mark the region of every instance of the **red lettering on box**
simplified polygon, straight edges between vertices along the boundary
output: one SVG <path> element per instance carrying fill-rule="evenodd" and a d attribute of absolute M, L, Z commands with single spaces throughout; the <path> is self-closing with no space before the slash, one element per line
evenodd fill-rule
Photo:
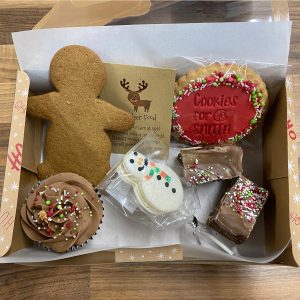
<path fill-rule="evenodd" d="M 9 227 L 14 224 L 15 218 L 11 216 L 3 225 L 4 229 L 8 230 Z"/>
<path fill-rule="evenodd" d="M 15 154 L 13 151 L 9 154 L 8 155 L 8 160 L 10 161 L 11 165 L 11 169 L 13 170 L 20 171 L 21 167 L 22 158 L 22 154 L 21 150 L 23 146 L 19 143 L 18 142 L 15 146 L 16 152 Z"/>
<path fill-rule="evenodd" d="M 7 211 L 3 213 L 0 215 L 0 224 L 1 224 L 8 218 L 9 214 L 9 212 Z"/>
<path fill-rule="evenodd" d="M 26 106 L 22 101 L 18 101 L 15 105 L 15 109 L 16 108 L 18 112 L 25 113 L 26 111 Z"/>
<path fill-rule="evenodd" d="M 7 211 L 3 212 L 0 216 L 0 225 L 6 230 L 12 225 L 13 225 L 15 220 L 13 216 L 10 216 L 9 212 Z"/>
<path fill-rule="evenodd" d="M 291 212 L 290 214 L 290 218 L 291 222 L 295 224 L 296 225 L 300 225 L 300 216 L 295 213 L 296 212 Z"/>
<path fill-rule="evenodd" d="M 292 127 L 293 129 L 293 124 L 290 119 L 289 121 L 288 119 L 287 124 L 287 126 L 288 132 L 290 139 L 295 140 L 296 140 L 297 136 L 295 131 L 294 130 L 290 130 Z"/>

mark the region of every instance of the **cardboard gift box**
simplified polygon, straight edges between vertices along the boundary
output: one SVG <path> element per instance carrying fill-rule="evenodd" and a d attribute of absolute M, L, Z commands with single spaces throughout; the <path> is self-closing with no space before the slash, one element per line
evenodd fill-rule
<path fill-rule="evenodd" d="M 298 264 L 300 260 L 299 248 L 300 232 L 299 226 L 300 214 L 299 210 L 300 196 L 298 169 L 298 160 L 296 144 L 297 136 L 295 129 L 295 121 L 294 104 L 292 92 L 292 82 L 291 77 L 286 77 L 286 83 L 282 87 L 267 115 L 263 127 L 263 166 L 265 185 L 271 192 L 271 199 L 266 206 L 265 211 L 266 245 L 267 251 L 272 252 L 276 249 L 282 249 L 291 240 L 281 258 L 282 261 L 288 264 Z M 39 157 L 32 156 L 32 153 L 40 153 L 40 143 L 35 143 L 35 137 L 40 137 L 42 133 L 42 125 L 40 121 L 29 118 L 26 114 L 26 106 L 29 89 L 29 78 L 25 72 L 18 71 L 16 81 L 6 165 L 4 177 L 0 215 L 0 256 L 8 256 L 19 250 L 31 245 L 22 232 L 20 224 L 20 209 L 26 196 L 37 180 L 34 169 L 22 168 L 22 161 L 32 166 L 37 165 Z M 148 260 L 156 260 L 160 252 L 172 253 L 172 260 L 182 258 L 181 247 L 172 246 L 151 250 L 147 249 Z M 77 263 L 87 263 L 92 256 L 97 262 L 114 259 L 114 255 L 102 251 L 92 255 L 81 256 Z M 144 256 L 143 249 L 119 249 L 115 253 L 115 261 L 125 261 L 130 257 L 129 253 L 138 252 L 140 257 Z M 176 253 L 175 249 L 179 249 Z"/>

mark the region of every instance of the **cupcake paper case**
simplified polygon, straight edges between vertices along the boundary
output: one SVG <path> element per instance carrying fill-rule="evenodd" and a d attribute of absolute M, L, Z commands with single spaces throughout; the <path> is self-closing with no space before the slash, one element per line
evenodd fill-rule
<path fill-rule="evenodd" d="M 237 142 L 252 132 L 263 118 L 267 108 L 268 100 L 268 93 L 265 84 L 259 75 L 249 68 L 245 66 L 240 66 L 236 64 L 225 64 L 215 63 L 205 67 L 201 67 L 179 78 L 176 84 L 173 109 L 173 119 L 172 123 L 173 135 L 182 141 L 192 145 L 211 145 Z"/>
<path fill-rule="evenodd" d="M 102 202 L 94 190 L 92 185 L 85 178 L 73 173 L 62 173 L 50 177 L 40 183 L 37 187 L 33 189 L 21 210 L 21 225 L 25 233 L 30 239 L 55 252 L 62 253 L 81 245 L 94 235 L 102 222 L 103 214 L 103 209 Z"/>

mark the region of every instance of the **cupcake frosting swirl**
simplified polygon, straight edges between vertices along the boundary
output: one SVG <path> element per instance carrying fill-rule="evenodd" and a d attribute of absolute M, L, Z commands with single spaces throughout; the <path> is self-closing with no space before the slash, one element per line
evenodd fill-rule
<path fill-rule="evenodd" d="M 71 173 L 62 173 L 50 177 L 45 180 L 35 189 L 31 193 L 21 209 L 21 225 L 26 235 L 31 239 L 56 252 L 64 252 L 73 246 L 77 246 L 81 245 L 88 240 L 91 236 L 95 234 L 102 219 L 103 215 L 103 208 L 102 203 L 89 182 L 79 175 Z"/>

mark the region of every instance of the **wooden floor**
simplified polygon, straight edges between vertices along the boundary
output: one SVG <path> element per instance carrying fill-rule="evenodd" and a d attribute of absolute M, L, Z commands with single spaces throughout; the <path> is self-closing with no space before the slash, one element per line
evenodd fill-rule
<path fill-rule="evenodd" d="M 229 264 L 189 262 L 165 263 L 121 264 L 107 263 L 84 266 L 38 266 L 0 265 L 0 299 L 59 299 L 177 299 L 300 299 L 300 269 L 278 265 L 262 265 Z M 15 71 L 17 67 L 17 61 L 12 59 L 11 32 L 15 31 L 31 29 L 48 11 L 57 0 L 0 0 L 0 50 L 0 183 L 3 175 L 10 124 L 11 112 L 11 97 L 14 92 Z M 293 66 L 289 71 L 294 77 L 294 85 L 295 99 L 300 98 L 300 1 L 291 1 L 290 6 L 290 18 L 294 21 L 290 57 L 290 62 Z M 213 3 L 213 8 L 203 8 L 198 5 L 195 11 L 200 14 L 209 13 L 219 21 L 216 11 L 218 5 L 225 5 Z M 300 118 L 300 101 L 298 101 L 297 112 L 299 117 L 297 122 L 299 130 Z M 243 18 L 247 20 L 247 15 L 243 13 Z"/>

